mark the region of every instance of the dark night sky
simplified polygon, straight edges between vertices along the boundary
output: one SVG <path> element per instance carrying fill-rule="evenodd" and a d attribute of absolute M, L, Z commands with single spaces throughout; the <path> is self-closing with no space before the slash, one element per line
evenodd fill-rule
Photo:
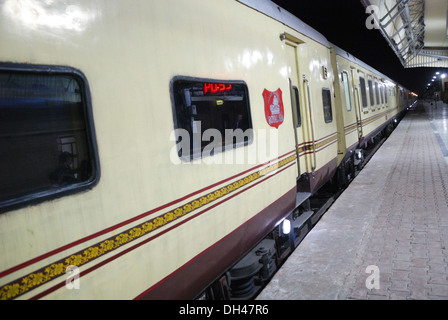
<path fill-rule="evenodd" d="M 422 94 L 426 88 L 426 85 L 438 69 L 434 68 L 404 68 L 395 54 L 379 31 L 374 29 L 370 30 L 366 27 L 365 22 L 369 15 L 365 13 L 365 9 L 359 0 L 273 0 L 273 2 L 292 13 L 309 25 L 321 33 L 330 41 L 399 83 L 413 91 Z"/>

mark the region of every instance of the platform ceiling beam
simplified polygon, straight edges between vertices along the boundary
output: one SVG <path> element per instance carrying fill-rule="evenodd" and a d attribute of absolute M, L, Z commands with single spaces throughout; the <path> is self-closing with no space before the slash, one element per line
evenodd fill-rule
<path fill-rule="evenodd" d="M 448 22 L 447 17 L 448 5 L 448 1 L 444 0 L 433 0 L 429 1 L 421 0 L 361 0 L 369 17 L 375 21 L 372 27 L 379 30 L 402 64 L 405 68 L 422 67 L 448 67 Z M 366 27 L 370 26 L 366 22 Z"/>

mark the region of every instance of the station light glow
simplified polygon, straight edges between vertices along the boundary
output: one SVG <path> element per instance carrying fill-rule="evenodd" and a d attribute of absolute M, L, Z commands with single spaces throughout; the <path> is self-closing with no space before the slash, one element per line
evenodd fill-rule
<path fill-rule="evenodd" d="M 282 224 L 282 230 L 283 234 L 289 234 L 291 231 L 291 222 L 287 219 L 285 219 Z"/>

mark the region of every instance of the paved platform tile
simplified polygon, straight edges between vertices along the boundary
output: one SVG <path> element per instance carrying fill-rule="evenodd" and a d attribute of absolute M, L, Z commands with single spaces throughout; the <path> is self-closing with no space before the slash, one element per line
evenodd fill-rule
<path fill-rule="evenodd" d="M 448 118 L 448 105 L 438 105 L 438 111 L 428 103 L 419 102 L 417 108 L 406 115 L 397 128 L 356 178 L 327 212 L 303 241 L 258 297 L 260 299 L 377 299 L 383 300 L 422 299 L 448 299 L 448 171 L 445 149 L 448 144 L 448 130 L 445 123 Z M 378 288 L 366 288 L 374 283 L 377 279 Z M 377 268 L 377 275 L 372 268 Z"/>

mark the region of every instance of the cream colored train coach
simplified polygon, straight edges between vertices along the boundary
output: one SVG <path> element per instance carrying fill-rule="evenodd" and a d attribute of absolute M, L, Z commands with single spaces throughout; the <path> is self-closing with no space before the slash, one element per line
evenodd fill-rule
<path fill-rule="evenodd" d="M 306 216 L 310 217 L 309 198 L 335 174 L 341 163 L 351 166 L 350 155 L 370 139 L 369 135 L 388 125 L 401 112 L 397 85 L 333 46 L 320 34 L 283 9 L 266 0 L 166 0 L 162 1 L 82 0 L 54 1 L 24 0 L 0 0 L 0 243 L 0 299 L 250 299 L 287 253 L 307 232 Z"/>

